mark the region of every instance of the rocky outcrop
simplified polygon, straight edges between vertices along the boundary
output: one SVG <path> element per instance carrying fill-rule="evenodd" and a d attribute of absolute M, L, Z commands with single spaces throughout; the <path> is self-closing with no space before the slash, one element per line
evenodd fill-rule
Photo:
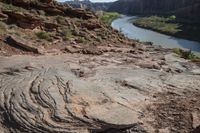
<path fill-rule="evenodd" d="M 20 0 L 12 1 L 6 0 L 2 2 L 4 2 L 11 3 L 16 6 L 24 8 L 28 10 L 33 9 L 42 10 L 46 12 L 47 14 L 52 15 L 60 15 L 65 16 L 78 17 L 84 19 L 95 18 L 95 16 L 92 12 L 84 10 L 85 9 L 74 9 L 68 5 L 66 4 L 58 4 L 56 1 L 52 0 L 38 0 L 40 1 L 34 0 Z"/>
<path fill-rule="evenodd" d="M 4 14 L 8 15 L 8 23 L 13 24 L 15 24 L 20 27 L 26 29 L 35 29 L 36 27 L 40 27 L 42 22 L 42 21 L 38 16 L 34 16 L 30 14 L 26 13 L 22 13 L 10 11 L 3 11 Z"/>
<path fill-rule="evenodd" d="M 38 54 L 40 53 L 41 54 L 40 50 L 39 49 L 39 48 L 33 46 L 33 43 L 32 45 L 29 41 L 29 43 L 22 39 L 18 37 L 14 36 L 9 36 L 6 40 L 6 41 L 9 45 L 13 45 L 12 46 L 23 50 L 32 52 Z"/>
<path fill-rule="evenodd" d="M 2 21 L 1 26 L 3 31 L 2 32 L 2 40 L 6 40 L 10 36 L 19 36 L 24 40 L 22 44 L 26 44 L 25 41 L 30 42 L 32 46 L 36 47 L 43 47 L 48 51 L 60 51 L 65 52 L 68 50 L 65 50 L 66 44 L 70 46 L 76 44 L 83 45 L 81 52 L 84 53 L 95 53 L 87 49 L 88 47 L 96 45 L 119 45 L 123 43 L 128 44 L 133 42 L 121 35 L 110 27 L 102 23 L 93 12 L 87 10 L 81 9 L 75 9 L 65 4 L 60 4 L 55 1 L 37 1 L 33 0 L 29 1 L 25 0 L 21 0 L 11 1 L 6 0 L 0 2 L 0 20 Z M 20 54 L 30 52 L 31 55 L 32 52 L 9 44 L 7 45 L 8 41 L 0 41 L 2 45 L 0 47 L 3 52 L 0 52 L 0 55 L 5 55 Z"/>
<path fill-rule="evenodd" d="M 0 126 L 4 132 L 56 133 L 69 132 L 76 133 L 95 133 L 99 132 L 110 133 L 128 133 L 167 132 L 175 133 L 189 132 L 199 126 L 199 116 L 194 114 L 199 114 L 199 99 L 200 77 L 198 71 L 200 68 L 194 64 L 168 53 L 167 51 L 153 52 L 154 47 L 148 47 L 141 49 L 147 53 L 142 53 L 137 49 L 134 54 L 130 52 L 132 48 L 122 47 L 111 50 L 105 54 L 99 55 L 68 54 L 55 56 L 50 55 L 35 57 L 26 56 L 0 57 L 1 64 L 0 67 Z M 138 65 L 149 61 L 153 60 L 161 66 L 157 69 Z M 176 72 L 177 66 L 181 66 L 188 69 L 182 69 L 182 72 Z M 167 71 L 167 66 L 172 71 Z M 117 50 L 123 52 L 112 52 Z"/>
<path fill-rule="evenodd" d="M 83 9 L 76 9 L 72 8 L 68 8 L 65 10 L 65 14 L 72 17 L 76 17 L 80 18 L 85 19 L 95 18 L 94 14 L 91 12 L 89 12 L 85 13 L 87 12 Z"/>
<path fill-rule="evenodd" d="M 101 24 L 97 21 L 95 20 L 91 20 L 86 22 L 81 23 L 81 26 L 87 28 L 88 30 L 92 30 L 100 28 L 102 28 Z"/>

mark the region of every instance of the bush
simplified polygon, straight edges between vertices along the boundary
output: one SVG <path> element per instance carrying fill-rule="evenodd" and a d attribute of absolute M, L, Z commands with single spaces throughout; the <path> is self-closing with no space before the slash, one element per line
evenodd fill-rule
<path fill-rule="evenodd" d="M 64 40 L 70 40 L 70 39 L 72 36 L 72 30 L 70 29 L 63 29 L 62 31 L 62 35 Z"/>
<path fill-rule="evenodd" d="M 180 55 L 181 58 L 193 60 L 195 59 L 199 59 L 200 58 L 193 53 L 192 52 L 191 50 L 185 50 L 178 48 L 174 48 L 173 51 L 175 53 L 178 55 Z"/>
<path fill-rule="evenodd" d="M 56 18 L 56 22 L 59 24 L 65 24 L 66 22 L 65 23 L 65 18 L 61 16 L 57 16 Z"/>
<path fill-rule="evenodd" d="M 77 39 L 77 42 L 80 43 L 85 43 L 86 41 L 84 37 L 81 37 Z"/>
<path fill-rule="evenodd" d="M 5 34 L 6 30 L 7 32 L 6 28 L 6 24 L 2 22 L 0 22 L 0 34 Z"/>
<path fill-rule="evenodd" d="M 177 18 L 175 17 L 177 16 L 173 15 L 168 18 L 171 20 L 175 20 Z"/>
<path fill-rule="evenodd" d="M 39 32 L 35 34 L 37 35 L 36 36 L 40 39 L 51 40 L 51 38 L 49 34 L 50 33 L 44 32 Z"/>

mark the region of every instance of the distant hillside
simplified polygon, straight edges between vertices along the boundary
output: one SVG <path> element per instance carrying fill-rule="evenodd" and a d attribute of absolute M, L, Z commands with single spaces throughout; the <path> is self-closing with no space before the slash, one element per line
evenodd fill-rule
<path fill-rule="evenodd" d="M 75 8 L 79 8 L 84 7 L 82 8 L 87 8 L 94 11 L 99 10 L 103 10 L 104 11 L 108 10 L 109 6 L 112 5 L 112 2 L 104 3 L 106 2 L 98 3 L 93 3 L 89 0 L 78 1 L 74 0 L 75 1 L 66 1 L 65 3 L 70 5 Z"/>
<path fill-rule="evenodd" d="M 196 18 L 200 17 L 199 10 L 200 12 L 200 0 L 119 0 L 115 2 L 109 7 L 108 11 L 116 11 L 120 13 L 126 14 L 139 15 L 143 15 L 162 14 L 176 14 L 181 16 L 188 17 Z"/>
<path fill-rule="evenodd" d="M 99 19 L 93 12 L 83 9 L 77 9 L 73 8 L 67 4 L 60 4 L 53 0 L 17 0 L 13 1 L 9 0 L 0 0 L 0 55 L 27 54 L 38 54 L 45 53 L 54 49 L 64 52 L 70 50 L 65 46 L 76 45 L 84 46 L 79 51 L 75 51 L 71 50 L 73 52 L 82 52 L 83 48 L 108 44 L 112 45 L 128 43 L 126 38 L 114 30 L 109 26 L 102 23 Z"/>

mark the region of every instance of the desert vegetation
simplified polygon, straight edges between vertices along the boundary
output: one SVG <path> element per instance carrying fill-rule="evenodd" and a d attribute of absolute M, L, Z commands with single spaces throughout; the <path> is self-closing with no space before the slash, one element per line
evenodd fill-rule
<path fill-rule="evenodd" d="M 164 17 L 154 16 L 150 16 L 152 17 L 146 17 L 140 18 L 133 22 L 134 25 L 145 28 L 150 29 L 164 33 L 173 34 L 175 34 L 181 31 L 180 27 L 181 25 L 177 23 L 174 23 L 174 22 L 176 18 L 176 16 Z"/>
<path fill-rule="evenodd" d="M 108 25 L 110 25 L 114 19 L 118 18 L 119 16 L 120 18 L 120 14 L 115 12 L 104 12 L 102 16 L 100 16 L 100 20 L 104 23 Z"/>
<path fill-rule="evenodd" d="M 191 40 L 200 41 L 200 23 L 198 23 L 198 22 L 181 18 L 178 18 L 174 15 L 170 16 L 157 16 L 143 17 L 139 18 L 135 21 L 132 23 L 136 26 L 141 27 L 147 29 L 153 30 L 158 32 L 170 35 L 182 38 L 185 38 Z"/>

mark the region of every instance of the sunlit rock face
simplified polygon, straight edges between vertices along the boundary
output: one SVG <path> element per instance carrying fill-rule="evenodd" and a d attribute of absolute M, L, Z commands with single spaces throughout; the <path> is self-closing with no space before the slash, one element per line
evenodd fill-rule
<path fill-rule="evenodd" d="M 5 132 L 9 132 L 52 133 L 90 133 L 94 132 L 117 133 L 132 133 L 137 132 L 141 133 L 152 132 L 161 128 L 165 131 L 178 131 L 180 127 L 175 125 L 180 121 L 182 124 L 180 131 L 191 131 L 199 125 L 198 121 L 199 117 L 199 110 L 197 110 L 199 103 L 199 92 L 200 84 L 199 67 L 194 64 L 191 64 L 185 60 L 169 55 L 164 56 L 165 62 L 159 68 L 141 64 L 147 64 L 148 60 L 153 58 L 157 62 L 162 60 L 158 58 L 164 54 L 155 53 L 151 53 L 152 55 L 143 59 L 139 59 L 141 53 L 135 54 L 132 58 L 133 63 L 126 59 L 133 54 L 129 53 L 116 53 L 109 52 L 105 55 L 96 55 L 91 58 L 89 55 L 71 54 L 52 56 L 45 56 L 33 57 L 27 56 L 1 57 L 0 60 L 1 65 L 0 70 L 0 129 Z M 168 128 L 165 129 L 166 123 L 170 123 Z M 182 68 L 187 65 L 187 69 Z M 176 116 L 172 115 L 174 113 L 178 114 Z M 110 56 L 109 60 L 106 56 Z M 171 70 L 169 72 L 168 66 Z"/>

